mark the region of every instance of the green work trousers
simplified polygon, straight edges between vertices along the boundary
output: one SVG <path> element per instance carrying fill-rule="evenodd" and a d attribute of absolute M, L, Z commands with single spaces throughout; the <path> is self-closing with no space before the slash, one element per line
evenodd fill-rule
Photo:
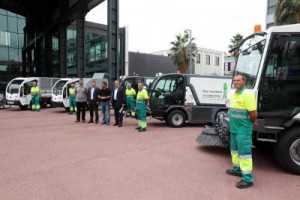
<path fill-rule="evenodd" d="M 252 173 L 253 166 L 252 157 L 252 132 L 248 133 L 235 133 L 231 132 L 230 135 L 230 144 L 231 154 L 233 166 L 234 171 L 242 174 L 242 179 L 246 181 L 251 183 L 254 181 Z"/>

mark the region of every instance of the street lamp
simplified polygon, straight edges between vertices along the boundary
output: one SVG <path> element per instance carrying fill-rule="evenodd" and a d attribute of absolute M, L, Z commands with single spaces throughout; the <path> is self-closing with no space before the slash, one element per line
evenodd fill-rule
<path fill-rule="evenodd" d="M 193 73 L 192 66 L 192 55 L 190 51 L 189 52 L 189 71 L 188 69 L 189 74 L 192 74 Z M 191 42 L 192 38 L 192 30 L 188 29 L 185 29 L 184 32 L 188 34 L 189 34 L 189 42 Z"/>

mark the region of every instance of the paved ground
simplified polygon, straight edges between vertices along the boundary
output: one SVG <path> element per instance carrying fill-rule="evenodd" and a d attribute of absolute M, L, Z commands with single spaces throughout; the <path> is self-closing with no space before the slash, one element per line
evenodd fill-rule
<path fill-rule="evenodd" d="M 200 133 L 202 127 L 194 126 L 178 129 L 170 128 L 163 123 L 153 119 L 150 120 L 149 131 L 141 134 L 134 130 L 137 121 L 130 119 L 126 119 L 123 128 L 91 124 L 74 124 L 75 117 L 66 114 L 63 109 L 45 109 L 38 113 L 27 111 L 20 111 L 17 107 L 9 110 L 0 109 L 0 200 L 16 199 L 37 200 L 106 200 L 115 199 L 138 200 L 151 199 L 155 200 L 166 199 L 174 200 L 179 199 L 187 200 L 202 199 L 299 199 L 300 193 L 300 177 L 289 174 L 281 169 L 270 156 L 254 150 L 255 174 L 255 187 L 245 190 L 235 189 L 235 183 L 240 179 L 224 174 L 225 169 L 231 167 L 229 154 L 225 149 L 217 148 L 200 147 L 195 141 L 196 136 Z"/>

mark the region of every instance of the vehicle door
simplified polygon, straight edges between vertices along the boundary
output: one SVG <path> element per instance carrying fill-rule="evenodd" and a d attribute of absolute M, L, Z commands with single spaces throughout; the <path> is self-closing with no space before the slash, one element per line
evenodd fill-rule
<path fill-rule="evenodd" d="M 165 76 L 160 78 L 155 84 L 156 84 L 153 88 L 151 92 L 150 102 L 150 106 L 152 109 L 165 110 L 169 107 L 173 105 L 183 105 L 185 96 L 184 77 L 181 75 L 171 75 L 169 76 Z"/>
<path fill-rule="evenodd" d="M 20 93 L 20 101 L 21 105 L 29 105 L 30 103 L 32 98 L 31 93 L 31 88 L 33 84 L 33 82 L 37 81 L 37 79 L 29 79 L 31 80 L 24 81 L 21 86 Z"/>
<path fill-rule="evenodd" d="M 265 119 L 265 126 L 281 126 L 288 120 L 300 112 L 300 40 L 300 35 L 296 34 L 286 35 L 274 34 L 271 39 L 271 42 L 266 59 L 259 88 L 258 99 L 258 110 L 259 118 Z"/>

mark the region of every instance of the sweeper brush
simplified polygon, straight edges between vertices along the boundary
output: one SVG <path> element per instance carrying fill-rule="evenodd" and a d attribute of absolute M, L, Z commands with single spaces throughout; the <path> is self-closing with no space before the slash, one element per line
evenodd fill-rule
<path fill-rule="evenodd" d="M 223 144 L 222 140 L 217 131 L 215 127 L 207 126 L 206 126 L 202 132 L 197 136 L 196 141 L 200 144 L 206 146 L 227 146 Z"/>

